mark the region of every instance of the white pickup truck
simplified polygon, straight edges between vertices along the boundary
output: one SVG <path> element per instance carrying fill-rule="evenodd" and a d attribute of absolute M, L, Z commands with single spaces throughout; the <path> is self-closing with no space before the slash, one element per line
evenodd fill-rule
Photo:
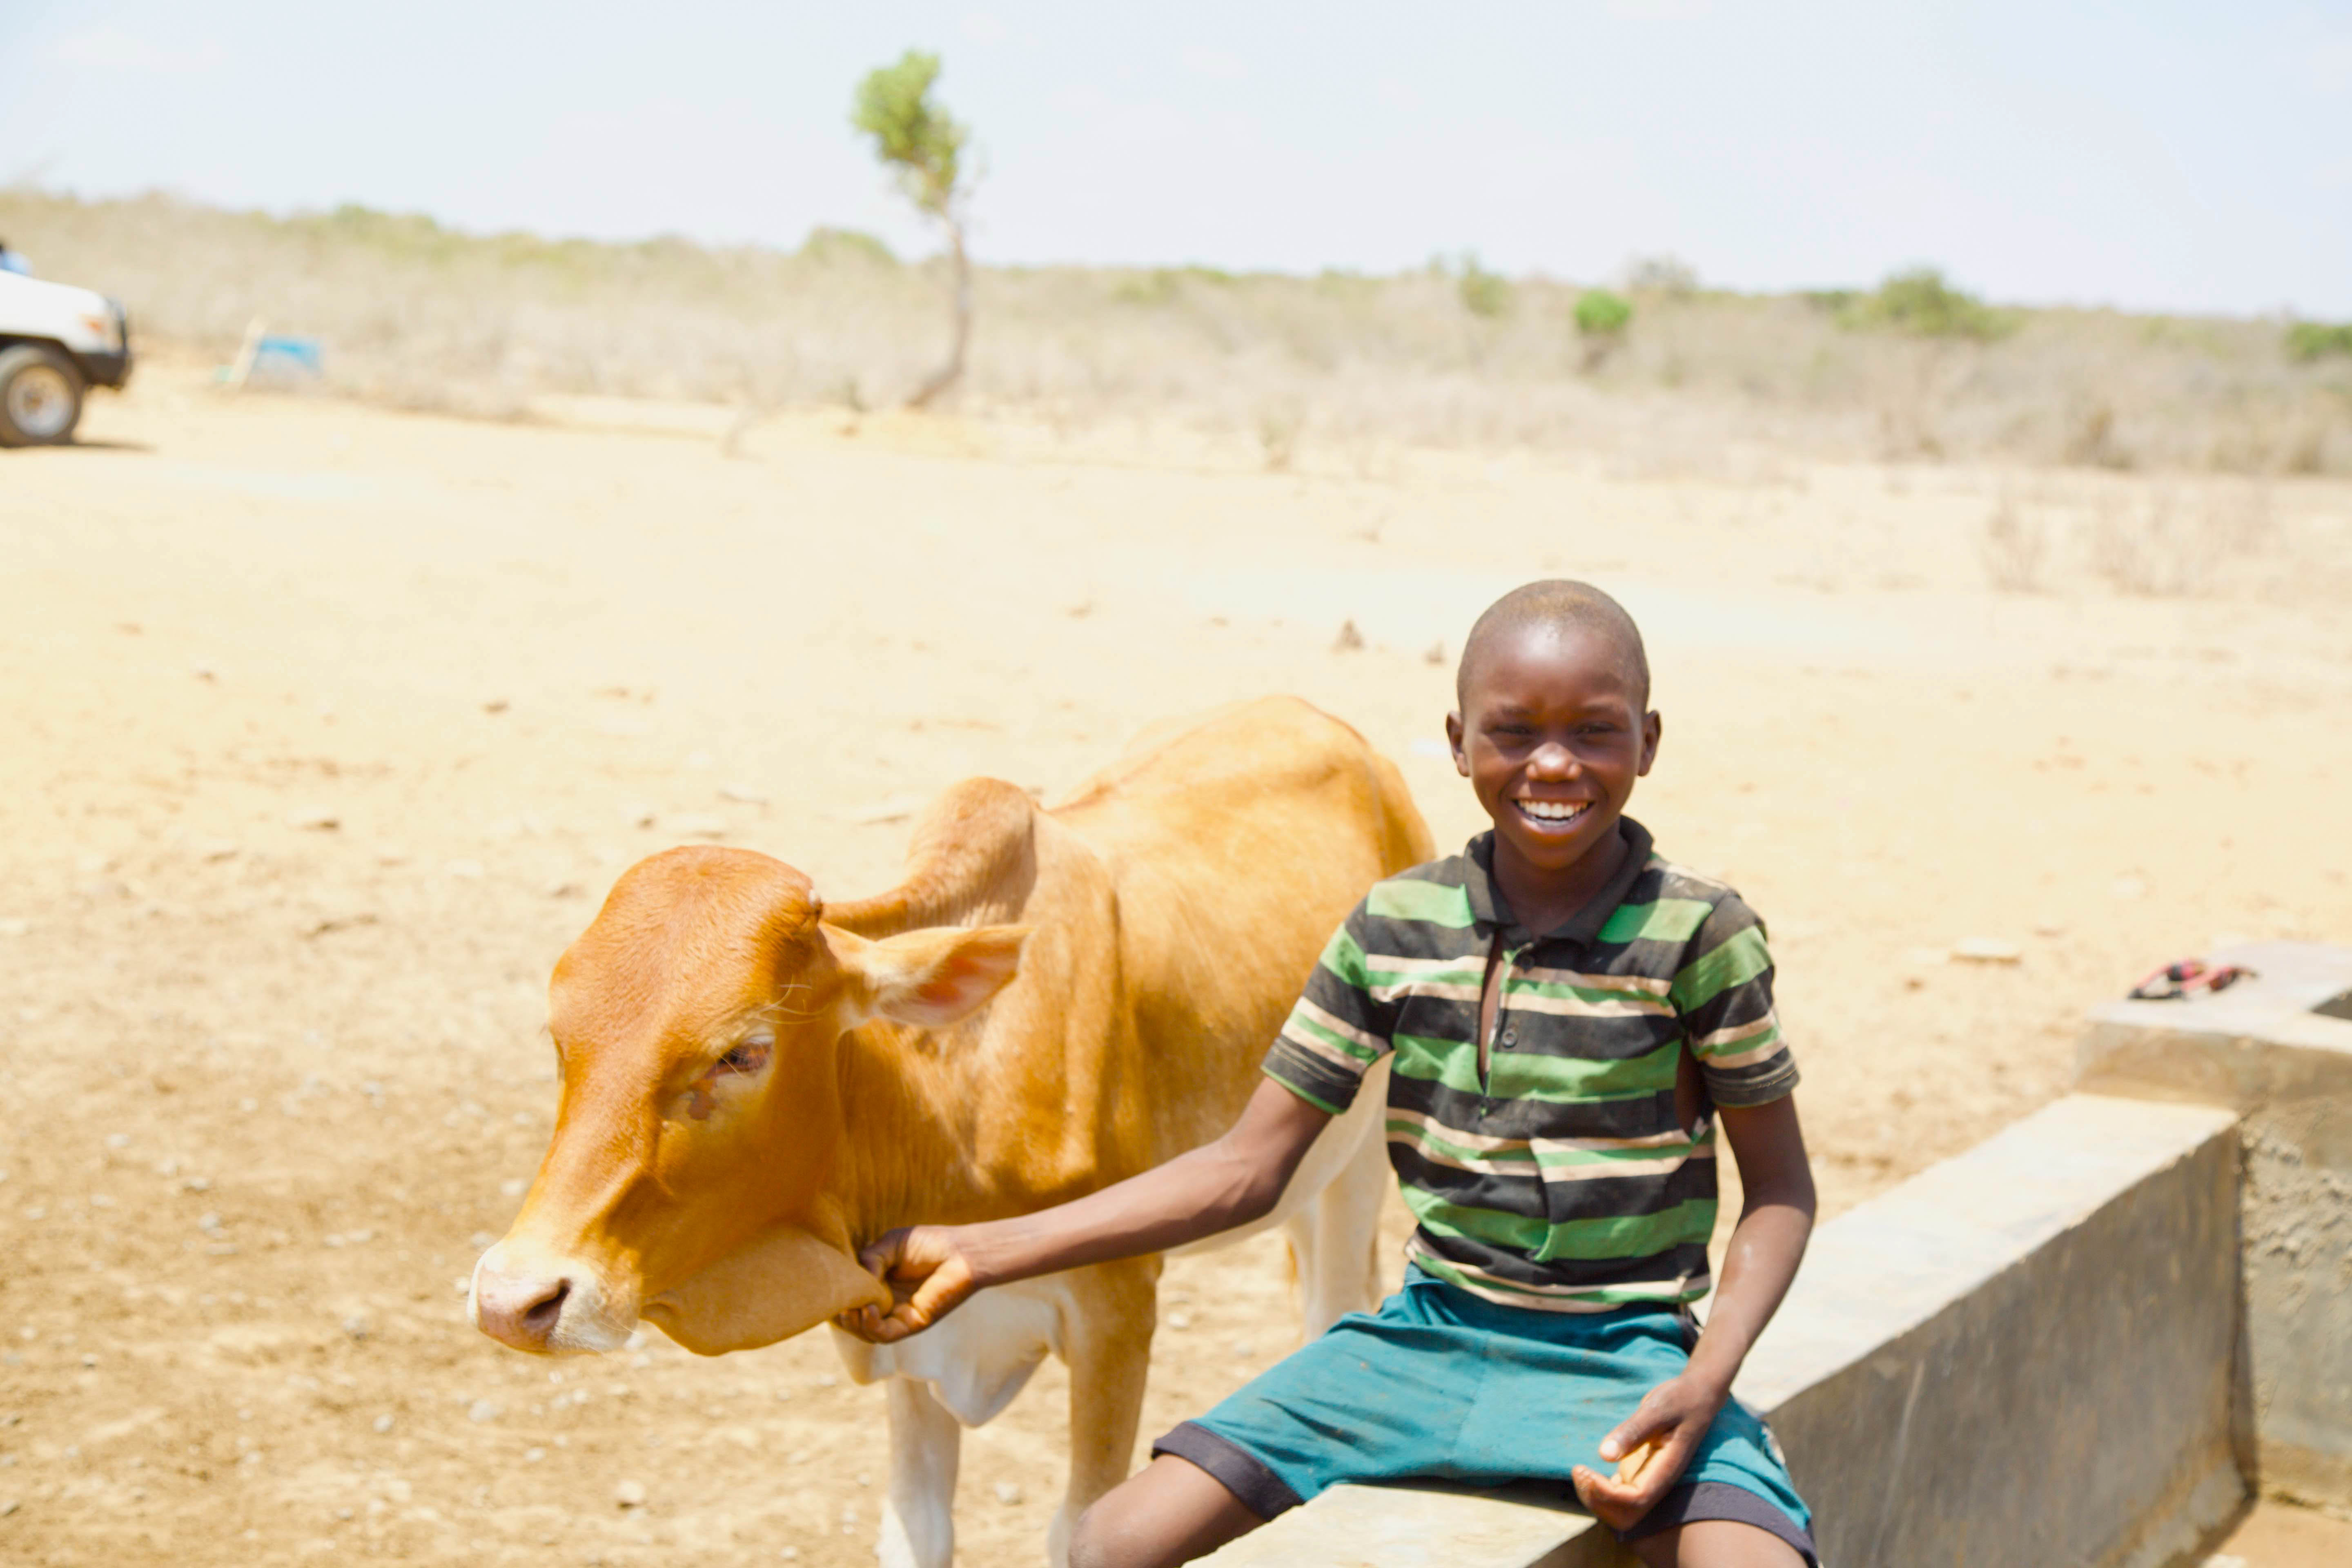
<path fill-rule="evenodd" d="M 91 290 L 38 279 L 0 266 L 0 447 L 58 444 L 69 440 L 79 419 L 86 387 L 94 384 L 119 388 L 128 381 L 131 361 L 127 317 L 120 302 Z"/>

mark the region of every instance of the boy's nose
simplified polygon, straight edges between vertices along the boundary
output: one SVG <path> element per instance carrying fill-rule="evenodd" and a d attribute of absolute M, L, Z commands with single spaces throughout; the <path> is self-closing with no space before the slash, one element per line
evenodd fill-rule
<path fill-rule="evenodd" d="M 1567 778 L 1572 776 L 1577 765 L 1573 752 L 1566 746 L 1556 743 L 1547 743 L 1538 748 L 1530 759 L 1529 772 L 1549 778 Z"/>

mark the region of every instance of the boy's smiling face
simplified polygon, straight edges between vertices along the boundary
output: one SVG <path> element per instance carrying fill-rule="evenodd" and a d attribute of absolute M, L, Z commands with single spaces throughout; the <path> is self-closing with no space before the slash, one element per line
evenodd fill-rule
<path fill-rule="evenodd" d="M 1460 710 L 1447 717 L 1447 731 L 1454 760 L 1496 827 L 1497 868 L 1507 893 L 1590 896 L 1616 868 L 1612 847 L 1619 841 L 1617 824 L 1638 780 L 1651 769 L 1661 736 L 1660 716 L 1646 710 L 1645 682 L 1622 647 L 1604 633 L 1577 625 L 1533 624 L 1497 636 L 1464 672 Z"/>

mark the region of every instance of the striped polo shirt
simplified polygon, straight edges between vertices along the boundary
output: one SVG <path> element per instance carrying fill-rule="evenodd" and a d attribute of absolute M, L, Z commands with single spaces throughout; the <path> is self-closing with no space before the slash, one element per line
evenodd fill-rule
<path fill-rule="evenodd" d="M 1633 1304 L 1693 1302 L 1710 1288 L 1706 1250 L 1717 1207 L 1714 1106 L 1756 1107 L 1790 1093 L 1799 1075 L 1776 1022 L 1764 926 L 1730 888 L 1657 858 L 1648 831 L 1621 820 L 1630 852 L 1615 879 L 1564 926 L 1538 936 L 1516 921 L 1492 878 L 1492 832 L 1475 837 L 1463 852 L 1378 883 L 1332 937 L 1264 1066 L 1267 1076 L 1328 1112 L 1344 1110 L 1374 1062 L 1390 1059 L 1386 1135 L 1404 1198 L 1419 1222 L 1406 1256 L 1423 1269 L 1491 1301 L 1547 1310 L 1599 1311 Z M 1489 952 L 1500 946 L 1500 995 L 1484 1082 L 1475 1036 Z M 1676 1084 L 1687 1056 L 1704 1092 L 1692 1125 L 1677 1121 Z"/>

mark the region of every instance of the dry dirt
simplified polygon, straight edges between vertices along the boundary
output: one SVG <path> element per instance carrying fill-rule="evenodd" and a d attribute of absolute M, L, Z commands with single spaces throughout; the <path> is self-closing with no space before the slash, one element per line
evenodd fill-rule
<path fill-rule="evenodd" d="M 754 430 L 734 461 L 645 411 L 604 410 L 607 428 L 466 424 L 289 398 L 226 402 L 165 365 L 91 410 L 79 449 L 0 454 L 0 1556 L 19 1563 L 236 1564 L 359 1558 L 477 1563 L 867 1563 L 884 1459 L 880 1394 L 846 1384 L 823 1335 L 710 1363 L 661 1342 L 603 1362 L 541 1363 L 500 1350 L 465 1326 L 459 1286 L 543 1148 L 554 1092 L 540 1010 L 545 972 L 621 867 L 678 839 L 708 835 L 779 853 L 843 896 L 890 877 L 909 804 L 972 772 L 1052 788 L 1088 772 L 1147 721 L 1267 689 L 1303 692 L 1399 758 L 1443 844 L 1476 826 L 1474 804 L 1436 750 L 1454 647 L 1485 599 L 1530 574 L 1586 574 L 1623 593 L 1650 632 L 1667 744 L 1634 807 L 1675 857 L 1733 878 L 1772 923 L 1820 1176 L 1832 1212 L 1973 1142 L 2063 1089 L 2082 1010 L 2222 932 L 2352 941 L 2343 808 L 2352 771 L 2352 621 L 2326 574 L 2352 552 L 2352 486 L 2304 479 L 2262 492 L 2271 569 L 2215 597 L 2120 599 L 2053 570 L 2046 595 L 1986 589 L 1979 533 L 2014 475 L 1759 462 L 1743 477 L 1673 481 L 1520 456 L 1392 452 L 1348 474 L 1264 474 L 1254 448 L 1143 442 L 1081 449 L 1014 426 L 786 418 Z M 1197 1409 L 1286 1350 L 1295 1333 L 1274 1242 L 1173 1266 L 1146 1435 Z M 966 1563 L 1034 1563 L 1059 1487 L 1060 1379 L 1049 1369 L 1009 1415 L 969 1437 L 961 1513 Z M 2160 482 L 2103 475 L 2063 482 L 2112 511 Z M 2014 942 L 2017 964 L 1947 963 L 1954 942 Z"/>

